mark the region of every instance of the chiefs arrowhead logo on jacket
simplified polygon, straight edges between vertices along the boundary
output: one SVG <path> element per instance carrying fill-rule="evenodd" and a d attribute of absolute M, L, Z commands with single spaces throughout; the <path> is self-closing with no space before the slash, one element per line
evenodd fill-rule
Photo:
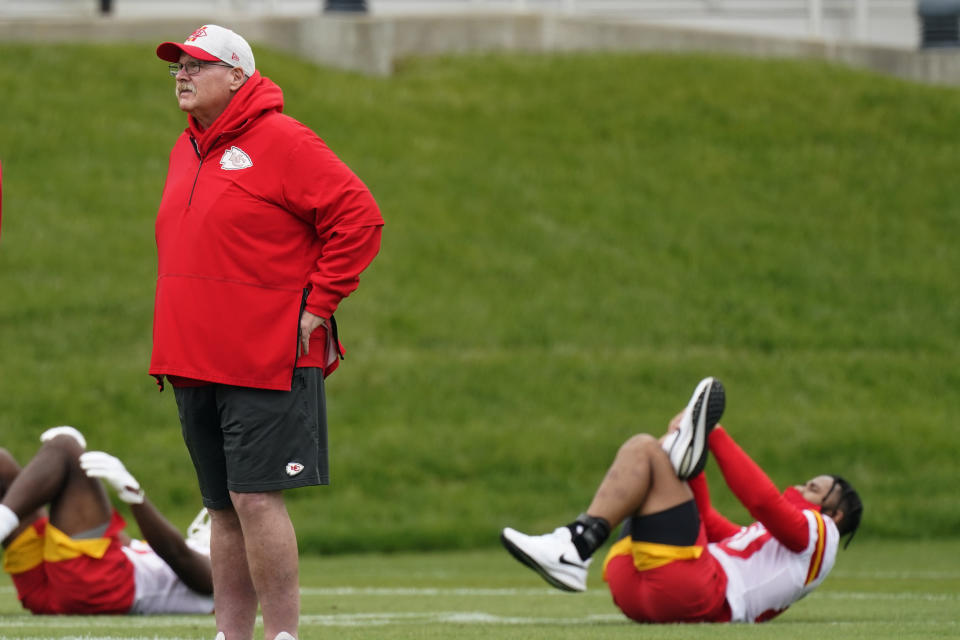
<path fill-rule="evenodd" d="M 232 146 L 226 150 L 220 160 L 220 165 L 223 170 L 236 170 L 245 169 L 253 166 L 253 163 L 248 154 L 238 147 Z"/>

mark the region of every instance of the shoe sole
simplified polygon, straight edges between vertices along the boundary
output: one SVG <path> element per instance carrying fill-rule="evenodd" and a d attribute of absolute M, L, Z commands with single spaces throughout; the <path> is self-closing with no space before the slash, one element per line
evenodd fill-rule
<path fill-rule="evenodd" d="M 520 562 L 533 570 L 552 586 L 558 589 L 569 592 L 580 592 L 581 590 L 572 587 L 560 581 L 543 568 L 542 566 L 524 552 L 515 544 L 506 537 L 505 533 L 501 532 L 500 537 L 500 541 L 509 553 Z"/>
<path fill-rule="evenodd" d="M 702 384 L 704 388 L 697 393 L 691 407 L 691 420 L 693 427 L 693 431 L 690 443 L 686 447 L 682 461 L 678 466 L 677 475 L 683 480 L 689 479 L 702 471 L 705 466 L 707 458 L 706 451 L 706 441 L 707 437 L 721 417 L 725 408 L 725 393 L 722 383 L 718 380 L 708 377 L 709 384 Z"/>

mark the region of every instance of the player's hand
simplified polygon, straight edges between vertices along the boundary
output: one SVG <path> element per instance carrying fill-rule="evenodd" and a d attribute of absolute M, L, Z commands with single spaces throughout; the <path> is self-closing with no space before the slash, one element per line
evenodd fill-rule
<path fill-rule="evenodd" d="M 122 462 L 116 457 L 101 451 L 90 451 L 82 454 L 79 459 L 82 468 L 88 477 L 103 479 L 116 490 L 120 499 L 129 504 L 142 504 L 144 500 L 144 493 L 136 479 L 128 472 Z"/>
<path fill-rule="evenodd" d="M 683 417 L 684 411 L 681 411 L 672 418 L 668 426 L 667 434 L 671 433 L 679 429 L 681 421 Z"/>
<path fill-rule="evenodd" d="M 672 418 L 665 433 L 658 439 L 662 446 L 671 436 L 671 434 L 675 433 L 679 428 L 684 412 L 682 411 Z"/>
<path fill-rule="evenodd" d="M 299 325 L 299 334 L 298 357 L 301 353 L 305 355 L 309 353 L 309 347 L 310 337 L 314 330 L 325 324 L 325 319 L 308 311 L 304 310 L 301 315 Z"/>

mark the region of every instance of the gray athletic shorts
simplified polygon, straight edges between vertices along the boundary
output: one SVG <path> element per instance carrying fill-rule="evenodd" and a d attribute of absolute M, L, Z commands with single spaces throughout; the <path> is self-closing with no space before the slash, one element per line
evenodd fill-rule
<path fill-rule="evenodd" d="M 184 439 L 195 468 L 204 505 L 212 509 L 227 508 L 231 503 L 229 491 L 242 493 L 275 491 L 305 486 L 329 484 L 329 466 L 323 372 L 318 368 L 296 368 L 291 391 L 268 390 L 219 384 L 174 388 Z"/>

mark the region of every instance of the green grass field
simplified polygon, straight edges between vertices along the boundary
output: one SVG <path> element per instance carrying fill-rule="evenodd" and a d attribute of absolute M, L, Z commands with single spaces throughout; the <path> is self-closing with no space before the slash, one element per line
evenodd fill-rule
<path fill-rule="evenodd" d="M 650 55 L 501 56 L 409 61 L 393 79 L 371 78 L 331 71 L 264 50 L 258 66 L 284 88 L 289 112 L 312 126 L 371 185 L 387 220 L 382 253 L 338 313 L 348 361 L 328 382 L 334 486 L 290 495 L 307 551 L 482 547 L 504 520 L 539 528 L 580 510 L 620 441 L 636 431 L 659 431 L 704 374 L 718 375 L 729 388 L 726 426 L 782 485 L 825 471 L 843 472 L 861 488 L 868 506 L 864 537 L 955 536 L 960 529 L 959 473 L 953 417 L 960 409 L 957 328 L 960 324 L 960 211 L 952 178 L 960 148 L 949 132 L 960 128 L 960 90 L 919 85 L 816 63 Z M 185 122 L 171 96 L 169 77 L 149 46 L 0 47 L 17 65 L 0 69 L 0 155 L 4 168 L 4 226 L 0 247 L 0 431 L 3 443 L 22 459 L 32 454 L 39 431 L 66 421 L 89 433 L 91 446 L 110 448 L 143 477 L 156 501 L 185 524 L 196 510 L 198 494 L 180 440 L 172 394 L 158 394 L 147 375 L 155 265 L 152 226 L 169 148 Z"/>
<path fill-rule="evenodd" d="M 567 594 L 551 588 L 501 550 L 380 555 L 372 554 L 305 558 L 302 568 L 302 638 L 372 639 L 497 638 L 502 640 L 651 638 L 672 640 L 709 638 L 726 639 L 782 640 L 833 637 L 876 640 L 960 638 L 957 611 L 960 605 L 960 544 L 953 542 L 914 544 L 872 542 L 853 545 L 840 555 L 837 566 L 824 585 L 773 622 L 760 625 L 665 625 L 639 626 L 623 617 L 613 604 L 596 566 L 585 594 Z M 36 638 L 158 639 L 177 640 L 182 638 L 210 640 L 216 632 L 210 616 L 109 617 L 34 617 L 18 611 L 11 587 L 0 589 L 0 640 Z"/>
<path fill-rule="evenodd" d="M 704 374 L 720 376 L 729 391 L 725 426 L 782 487 L 826 471 L 843 473 L 859 488 L 867 506 L 863 530 L 829 587 L 770 627 L 717 633 L 933 638 L 956 632 L 957 538 L 960 527 L 960 470 L 954 417 L 959 414 L 960 208 L 954 177 L 960 152 L 960 92 L 812 62 L 669 55 L 504 55 L 408 60 L 392 78 L 372 78 L 325 69 L 257 48 L 258 67 L 284 89 L 288 113 L 310 125 L 371 186 L 387 222 L 381 254 L 337 314 L 348 358 L 328 383 L 334 485 L 291 493 L 289 501 L 304 553 L 307 626 L 337 623 L 336 637 L 379 634 L 376 615 L 398 611 L 383 629 L 401 638 L 475 634 L 527 637 L 581 634 L 588 615 L 610 636 L 642 632 L 618 620 L 600 589 L 578 601 L 547 594 L 492 549 L 502 525 L 544 531 L 580 513 L 621 440 L 638 431 L 660 431 Z M 0 442 L 23 461 L 46 427 L 69 422 L 127 462 L 155 502 L 184 527 L 199 507 L 193 474 L 181 442 L 172 393 L 158 394 L 148 375 L 155 268 L 153 223 L 170 147 L 184 125 L 163 64 L 149 44 L 117 46 L 0 46 L 0 55 L 17 63 L 0 67 L 0 135 L 4 204 L 0 257 Z M 206 637 L 210 625 L 115 621 L 42 623 L 4 617 L 0 636 Z M 394 593 L 368 598 L 366 588 L 433 588 L 521 589 L 521 594 Z M 746 518 L 708 465 L 718 507 L 736 520 Z M 427 572 L 413 583 L 401 570 L 412 564 Z M 690 637 L 698 630 L 666 628 L 663 637 Z M 384 551 L 429 555 L 335 556 Z M 356 588 L 358 596 L 323 592 L 337 586 Z"/>

